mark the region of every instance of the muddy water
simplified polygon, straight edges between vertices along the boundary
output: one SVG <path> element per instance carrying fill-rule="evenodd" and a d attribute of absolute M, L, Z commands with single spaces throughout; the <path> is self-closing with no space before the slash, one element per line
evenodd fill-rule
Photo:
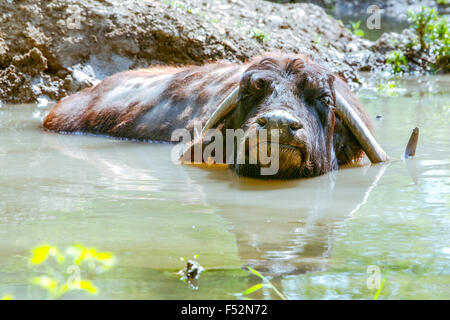
<path fill-rule="evenodd" d="M 75 291 L 65 298 L 182 299 L 227 299 L 240 298 L 239 293 L 260 281 L 242 268 L 251 266 L 267 276 L 289 299 L 358 298 L 370 299 L 374 297 L 373 279 L 386 278 L 379 298 L 450 298 L 450 132 L 450 77 L 429 77 L 426 81 L 402 80 L 397 85 L 408 93 L 390 97 L 364 90 L 359 95 L 373 119 L 380 114 L 383 120 L 374 120 L 376 137 L 394 160 L 388 164 L 343 169 L 317 178 L 278 182 L 258 181 L 236 177 L 230 170 L 176 165 L 170 161 L 171 145 L 140 143 L 93 136 L 61 135 L 42 131 L 40 121 L 51 106 L 21 105 L 3 105 L 0 109 L 0 297 L 9 293 L 16 298 L 46 298 L 45 292 L 29 283 L 38 273 L 27 261 L 33 247 L 47 243 L 63 248 L 76 243 L 114 253 L 119 261 L 114 269 L 92 280 L 99 289 L 97 296 Z M 198 253 L 200 264 L 207 269 L 201 275 L 198 290 L 194 290 L 179 280 L 175 272 L 183 267 L 180 257 L 190 258 Z M 401 156 L 411 131 L 417 125 L 421 133 L 416 159 L 402 161 Z M 253 294 L 254 298 L 274 299 L 279 298 L 268 288 Z"/>

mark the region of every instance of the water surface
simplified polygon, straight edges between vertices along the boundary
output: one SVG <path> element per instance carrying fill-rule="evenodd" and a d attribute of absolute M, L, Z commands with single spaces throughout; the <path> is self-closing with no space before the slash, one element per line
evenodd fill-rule
<path fill-rule="evenodd" d="M 62 248 L 77 243 L 114 253 L 118 259 L 117 267 L 93 280 L 100 290 L 96 296 L 71 292 L 66 298 L 145 299 L 226 299 L 241 298 L 239 293 L 260 281 L 243 269 L 249 265 L 267 276 L 290 299 L 322 299 L 373 298 L 375 291 L 367 286 L 368 266 L 376 266 L 387 279 L 379 298 L 388 299 L 450 298 L 450 134 L 450 77 L 436 76 L 421 81 L 404 79 L 397 84 L 408 93 L 392 97 L 362 89 L 359 95 L 374 121 L 376 138 L 394 160 L 387 164 L 342 169 L 317 178 L 272 182 L 240 178 L 228 169 L 175 165 L 170 160 L 171 145 L 151 144 L 84 135 L 61 135 L 41 130 L 41 120 L 51 106 L 23 105 L 3 105 L 0 109 L 0 296 L 11 294 L 18 299 L 47 298 L 44 291 L 30 284 L 30 279 L 38 273 L 28 265 L 31 248 L 47 242 Z M 182 269 L 181 257 L 190 258 L 198 253 L 200 264 L 207 269 L 201 275 L 198 290 L 194 290 L 179 280 L 176 271 Z M 420 128 L 419 147 L 415 159 L 403 161 L 401 157 L 411 132 L 416 125 Z M 277 299 L 276 295 L 269 289 L 252 294 L 253 298 Z M 380 114 L 383 120 L 374 120 Z"/>

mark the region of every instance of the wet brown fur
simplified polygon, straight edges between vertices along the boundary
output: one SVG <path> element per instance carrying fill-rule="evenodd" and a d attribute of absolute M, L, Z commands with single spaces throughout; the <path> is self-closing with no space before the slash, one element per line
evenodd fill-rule
<path fill-rule="evenodd" d="M 227 63 L 214 63 L 201 66 L 191 66 L 183 68 L 157 67 L 148 69 L 122 72 L 107 78 L 96 86 L 81 91 L 59 101 L 44 120 L 43 125 L 46 129 L 58 132 L 85 132 L 141 140 L 170 141 L 172 131 L 180 127 L 192 130 L 195 120 L 204 124 L 218 105 L 234 88 L 247 68 L 256 66 L 268 56 L 264 55 L 242 65 Z M 346 164 L 362 156 L 363 152 L 355 138 L 340 118 L 333 115 L 333 129 L 326 134 L 334 136 L 332 141 L 339 165 Z M 334 75 L 334 86 L 356 111 L 371 131 L 372 126 L 367 114 L 357 98 L 342 79 Z M 324 69 L 304 56 L 294 55 L 270 54 L 271 59 L 279 59 L 278 63 L 292 69 L 309 68 L 314 72 L 315 68 Z"/>

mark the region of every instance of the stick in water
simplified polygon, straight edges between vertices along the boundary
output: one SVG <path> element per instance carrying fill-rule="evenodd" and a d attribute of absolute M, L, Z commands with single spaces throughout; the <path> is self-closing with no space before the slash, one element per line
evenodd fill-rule
<path fill-rule="evenodd" d="M 417 127 L 415 128 L 414 128 L 407 145 L 404 154 L 404 158 L 406 159 L 414 156 L 415 154 L 419 136 L 419 128 Z"/>

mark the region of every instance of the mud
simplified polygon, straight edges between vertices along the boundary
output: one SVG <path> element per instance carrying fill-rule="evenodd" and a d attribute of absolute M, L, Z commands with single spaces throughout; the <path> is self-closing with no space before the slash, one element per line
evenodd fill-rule
<path fill-rule="evenodd" d="M 96 83 L 115 72 L 164 64 L 176 65 L 199 64 L 224 59 L 235 62 L 242 62 L 256 55 L 269 51 L 279 50 L 305 54 L 325 64 L 333 71 L 341 75 L 354 87 L 360 83 L 358 72 L 372 70 L 383 65 L 385 57 L 374 50 L 374 43 L 354 35 L 317 5 L 303 3 L 289 4 L 272 3 L 260 0 L 251 1 L 237 0 L 180 0 L 176 1 L 110 0 L 2 0 L 0 4 L 0 101 L 7 103 L 20 103 L 35 102 L 40 97 L 56 100 Z"/>

